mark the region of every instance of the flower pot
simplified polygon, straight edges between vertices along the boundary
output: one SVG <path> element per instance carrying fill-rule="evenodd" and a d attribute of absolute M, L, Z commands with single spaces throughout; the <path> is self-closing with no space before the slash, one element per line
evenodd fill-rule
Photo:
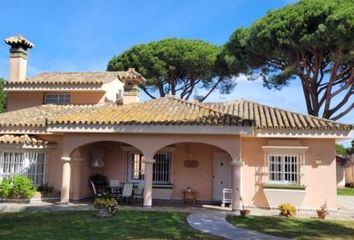
<path fill-rule="evenodd" d="M 241 211 L 240 209 L 240 214 L 243 218 L 244 217 L 250 214 L 250 210 L 246 209 L 242 209 Z"/>
<path fill-rule="evenodd" d="M 317 214 L 320 219 L 325 219 L 328 214 L 328 212 L 327 211 L 317 210 Z"/>
<path fill-rule="evenodd" d="M 110 208 L 100 208 L 97 214 L 98 217 L 103 218 L 111 217 L 112 215 L 112 211 L 111 213 Z"/>

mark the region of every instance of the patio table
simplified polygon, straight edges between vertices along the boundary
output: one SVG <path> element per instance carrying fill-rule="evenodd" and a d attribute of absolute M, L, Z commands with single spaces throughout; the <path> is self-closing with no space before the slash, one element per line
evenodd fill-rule
<path fill-rule="evenodd" d="M 185 190 L 181 193 L 183 193 L 183 202 L 186 203 L 188 202 L 191 203 L 195 204 L 196 202 L 196 195 L 197 195 L 196 191 L 187 191 Z"/>
<path fill-rule="evenodd" d="M 111 194 L 117 197 L 122 193 L 122 188 L 121 186 L 113 187 L 107 186 L 106 189 L 107 190 L 109 194 Z"/>

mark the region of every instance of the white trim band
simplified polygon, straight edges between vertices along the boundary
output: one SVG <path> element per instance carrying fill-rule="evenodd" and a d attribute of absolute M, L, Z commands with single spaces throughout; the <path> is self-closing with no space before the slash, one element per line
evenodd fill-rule
<path fill-rule="evenodd" d="M 229 135 L 253 135 L 253 127 L 235 126 L 210 126 L 188 125 L 181 126 L 169 125 L 107 125 L 86 125 L 64 124 L 58 124 L 56 125 L 50 125 L 47 130 L 50 132 L 65 133 L 63 132 L 86 133 L 145 133 L 176 134 L 197 134 L 208 135 L 216 134 Z"/>

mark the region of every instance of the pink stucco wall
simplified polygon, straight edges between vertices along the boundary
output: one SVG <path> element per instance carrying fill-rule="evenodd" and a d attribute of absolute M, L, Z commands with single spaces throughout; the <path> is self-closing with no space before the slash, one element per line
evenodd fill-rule
<path fill-rule="evenodd" d="M 198 160 L 199 164 L 199 168 L 186 168 L 184 165 L 184 161 L 189 157 L 184 143 L 180 144 L 176 144 L 176 148 L 172 155 L 171 178 L 171 182 L 174 186 L 172 198 L 180 199 L 182 196 L 182 191 L 189 187 L 197 191 L 198 195 L 198 199 L 205 200 L 211 200 L 212 198 L 213 152 L 218 152 L 223 151 L 216 147 L 208 145 L 195 143 L 188 144 L 193 155 L 193 159 Z M 105 166 L 101 168 L 95 168 L 90 166 L 91 160 L 91 151 L 95 149 L 95 144 L 90 144 L 80 147 L 80 153 L 84 161 L 80 162 L 73 162 L 72 166 L 71 183 L 71 190 L 70 192 L 71 198 L 76 199 L 84 198 L 90 196 L 90 189 L 88 183 L 89 176 L 96 174 L 106 175 L 108 180 L 113 179 L 117 179 L 123 182 L 127 182 L 127 160 L 126 153 L 120 148 L 122 144 L 114 142 L 106 142 L 107 146 L 110 146 L 110 153 L 104 159 Z M 60 184 L 54 184 L 55 186 L 59 186 L 58 190 L 60 190 Z M 60 177 L 55 179 L 62 179 Z"/>
<path fill-rule="evenodd" d="M 40 92 L 8 92 L 7 95 L 8 99 L 7 104 L 7 111 L 11 111 L 30 107 L 41 105 L 43 101 L 43 94 Z"/>
<path fill-rule="evenodd" d="M 211 200 L 213 192 L 213 152 L 217 152 L 223 151 L 216 147 L 204 144 L 193 143 L 195 144 L 190 144 L 191 151 L 193 160 L 197 160 L 199 162 L 199 166 L 196 168 L 186 168 L 184 165 L 184 160 L 189 159 L 189 156 L 186 150 L 185 144 L 176 144 L 176 149 L 173 155 L 173 179 L 174 189 L 172 197 L 181 199 L 182 195 L 182 191 L 189 187 L 193 188 L 197 193 L 197 198 L 203 200 Z"/>
<path fill-rule="evenodd" d="M 63 136 L 57 135 L 41 135 L 40 138 L 49 142 L 55 143 L 55 145 L 53 145 L 52 149 L 48 151 L 48 155 L 46 173 L 46 179 L 48 183 L 56 189 L 56 191 L 60 191 L 61 186 L 62 172 L 62 161 L 61 161 L 63 141 Z"/>
<path fill-rule="evenodd" d="M 44 92 L 7 92 L 8 100 L 7 111 L 11 111 L 31 107 L 41 105 L 43 104 L 43 100 Z M 71 104 L 95 104 L 99 102 L 104 100 L 104 92 L 70 92 Z"/>
<path fill-rule="evenodd" d="M 335 152 L 335 144 L 334 140 L 328 139 L 298 139 L 303 146 L 308 146 L 309 148 L 305 154 L 305 166 L 303 166 L 303 175 L 302 182 L 306 187 L 306 192 L 305 197 L 300 207 L 309 208 L 317 208 L 326 201 L 328 208 L 336 209 L 336 185 Z M 197 191 L 199 200 L 211 200 L 213 189 L 213 152 L 217 152 L 224 151 L 220 148 L 201 143 L 190 143 L 190 148 L 194 159 L 198 160 L 199 164 L 199 168 L 185 168 L 183 161 L 189 157 L 186 148 L 185 143 L 177 143 L 175 150 L 172 154 L 172 183 L 174 187 L 172 198 L 180 198 L 182 190 L 191 187 Z M 72 162 L 70 197 L 76 199 L 83 198 L 90 195 L 90 191 L 88 181 L 89 176 L 98 173 L 106 175 L 110 179 L 118 179 L 123 182 L 126 181 L 127 171 L 127 166 L 125 153 L 120 147 L 120 143 L 109 142 L 110 148 L 110 153 L 105 159 L 105 166 L 100 169 L 90 167 L 91 160 L 90 153 L 96 144 L 89 144 L 79 148 L 80 154 L 84 161 L 77 163 Z M 245 163 L 242 167 L 242 196 L 246 205 L 251 205 L 264 207 L 268 205 L 267 199 L 261 186 L 264 183 L 257 173 L 264 164 L 264 153 L 262 146 L 267 144 L 268 139 L 262 138 L 241 138 L 241 160 Z M 64 136 L 45 136 L 46 139 L 57 142 L 56 148 L 50 152 L 48 166 L 48 182 L 60 192 L 62 173 L 62 164 L 60 158 L 63 154 Z M 163 147 L 162 142 L 168 143 L 173 141 L 167 139 L 172 138 L 176 140 L 176 136 L 162 135 L 137 135 L 133 135 L 135 143 L 144 142 L 147 144 L 149 138 L 152 145 L 161 140 L 160 146 Z M 231 147 L 233 142 L 238 140 L 231 138 L 219 136 L 214 139 L 210 136 L 210 141 L 218 142 L 222 143 L 220 139 L 228 139 Z M 191 134 L 190 139 L 204 141 L 205 136 L 192 136 Z M 321 159 L 322 162 L 318 167 L 314 162 L 315 159 Z M 91 135 L 88 137 L 95 141 L 95 136 Z M 78 138 L 73 138 L 77 143 Z M 187 135 L 184 139 L 188 139 Z M 78 143 L 77 146 L 82 145 Z"/>
<path fill-rule="evenodd" d="M 318 208 L 326 202 L 328 208 L 336 209 L 336 184 L 335 151 L 335 144 L 334 140 L 328 139 L 299 139 L 303 146 L 308 146 L 309 148 L 305 154 L 305 166 L 303 166 L 301 174 L 303 173 L 302 182 L 306 187 L 306 193 L 303 201 L 301 207 L 308 208 Z M 245 204 L 249 205 L 264 206 L 268 206 L 268 202 L 260 184 L 264 183 L 259 175 L 260 169 L 264 164 L 265 159 L 264 152 L 261 147 L 267 143 L 268 139 L 256 138 L 241 138 L 241 159 L 245 163 L 242 169 L 243 196 Z M 318 167 L 314 162 L 316 158 L 320 158 L 322 162 Z"/>

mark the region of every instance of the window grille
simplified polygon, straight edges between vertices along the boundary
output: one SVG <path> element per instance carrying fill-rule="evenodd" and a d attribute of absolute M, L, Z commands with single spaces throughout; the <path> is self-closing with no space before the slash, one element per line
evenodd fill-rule
<path fill-rule="evenodd" d="M 154 158 L 155 159 L 155 163 L 153 165 L 153 182 L 163 184 L 170 183 L 170 173 L 171 157 L 171 153 L 167 152 L 163 153 L 157 153 Z"/>
<path fill-rule="evenodd" d="M 153 183 L 158 184 L 170 184 L 171 160 L 171 152 L 161 152 L 154 155 L 155 162 L 153 165 Z M 143 157 L 141 153 L 128 152 L 128 181 L 136 182 L 144 180 L 145 170 L 145 165 L 143 161 Z"/>
<path fill-rule="evenodd" d="M 268 156 L 268 160 L 269 182 L 271 183 L 294 184 L 299 184 L 300 182 L 300 156 L 296 154 L 269 154 Z"/>
<path fill-rule="evenodd" d="M 44 102 L 46 104 L 56 104 L 61 105 L 66 104 L 70 104 L 70 94 L 68 93 L 48 93 L 44 95 L 46 96 L 45 97 Z"/>
<path fill-rule="evenodd" d="M 46 157 L 46 153 L 42 152 L 30 151 L 32 152 L 0 152 L 0 181 L 4 178 L 10 178 L 16 175 L 23 175 L 29 177 L 33 181 L 34 185 L 38 186 L 44 183 L 45 175 Z"/>

